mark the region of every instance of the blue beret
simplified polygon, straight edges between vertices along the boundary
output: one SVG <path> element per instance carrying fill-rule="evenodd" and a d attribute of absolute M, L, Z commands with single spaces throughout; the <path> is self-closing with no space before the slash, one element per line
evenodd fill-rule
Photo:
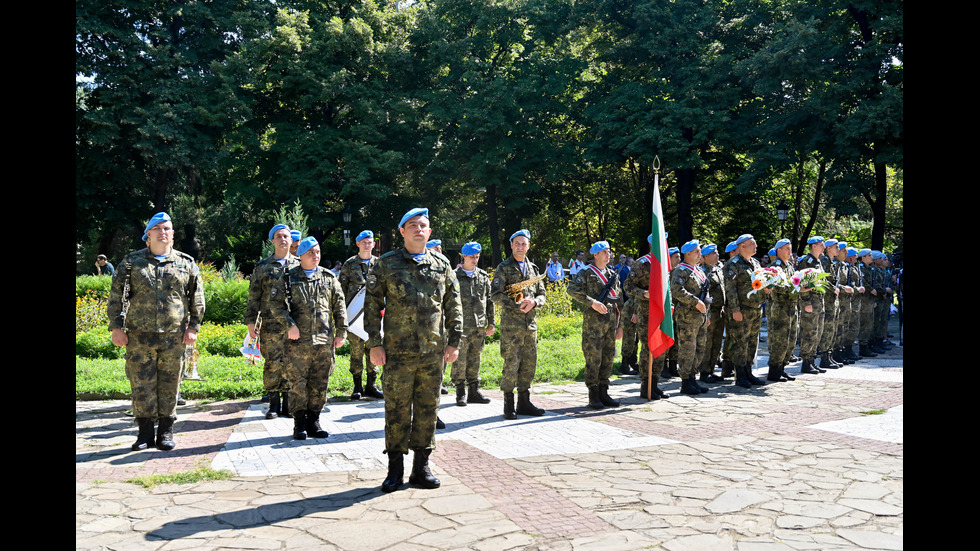
<path fill-rule="evenodd" d="M 401 219 L 399 223 L 399 227 L 403 227 L 407 221 L 416 216 L 420 215 L 428 218 L 428 208 L 413 208 L 406 213 Z"/>
<path fill-rule="evenodd" d="M 824 238 L 820 236 L 816 236 L 809 238 L 807 242 L 810 245 L 825 241 L 824 240 Z"/>
<path fill-rule="evenodd" d="M 828 247 L 831 247 L 839 244 L 839 242 L 835 239 L 832 238 L 825 241 L 825 245 Z"/>
<path fill-rule="evenodd" d="M 271 241 L 274 239 L 275 233 L 281 229 L 285 229 L 289 232 L 288 226 L 284 224 L 277 224 L 271 228 L 268 235 L 269 240 Z"/>
<path fill-rule="evenodd" d="M 441 245 L 441 240 L 435 239 L 437 240 L 431 240 L 426 243 L 426 248 L 429 249 Z"/>
<path fill-rule="evenodd" d="M 869 254 L 871 254 L 871 250 L 866 248 L 860 250 L 856 253 L 859 258 Z"/>
<path fill-rule="evenodd" d="M 652 234 L 650 234 L 647 239 L 648 243 L 652 245 Z"/>
<path fill-rule="evenodd" d="M 469 242 L 464 244 L 460 252 L 465 256 L 469 256 L 479 254 L 482 250 L 482 246 L 477 242 Z"/>
<path fill-rule="evenodd" d="M 310 236 L 302 240 L 297 250 L 297 255 L 301 256 L 307 252 L 312 248 L 318 245 L 317 241 L 314 237 Z"/>
<path fill-rule="evenodd" d="M 363 231 L 359 233 L 355 239 L 355 242 L 358 242 L 363 239 L 368 238 L 373 238 L 374 236 L 372 231 L 368 230 L 363 230 Z"/>
<path fill-rule="evenodd" d="M 746 241 L 754 239 L 754 237 L 750 234 L 743 234 L 736 239 L 734 243 L 737 246 Z"/>
<path fill-rule="evenodd" d="M 873 259 L 880 259 L 884 256 L 881 252 L 876 250 L 872 250 L 871 253 Z"/>
<path fill-rule="evenodd" d="M 145 228 L 142 240 L 147 242 L 148 238 L 147 232 L 151 229 L 162 222 L 171 221 L 170 216 L 165 212 L 161 212 L 154 215 L 148 222 Z"/>
<path fill-rule="evenodd" d="M 700 245 L 699 241 L 695 239 L 688 242 L 682 245 L 680 249 L 681 253 L 685 254 L 692 251 Z"/>
<path fill-rule="evenodd" d="M 712 243 L 702 247 L 702 255 L 708 255 L 716 251 L 717 249 L 717 245 L 713 243 Z"/>
<path fill-rule="evenodd" d="M 767 255 L 772 256 L 776 256 L 776 249 L 774 248 L 768 251 Z"/>
<path fill-rule="evenodd" d="M 668 249 L 668 254 L 671 255 L 676 254 L 674 253 L 679 253 L 679 249 L 676 247 L 672 247 Z"/>
<path fill-rule="evenodd" d="M 290 233 L 291 237 L 294 242 L 298 242 L 301 238 L 301 233 L 297 230 L 291 230 Z"/>
<path fill-rule="evenodd" d="M 607 241 L 598 241 L 591 246 L 590 250 L 590 254 L 595 254 L 603 250 L 609 249 L 611 247 Z"/>
<path fill-rule="evenodd" d="M 847 242 L 843 241 L 839 241 L 837 244 L 839 248 L 844 249 L 848 248 L 847 247 Z"/>
<path fill-rule="evenodd" d="M 847 247 L 847 255 L 845 256 L 849 257 L 856 256 L 858 253 L 857 249 L 856 249 L 852 247 Z"/>
<path fill-rule="evenodd" d="M 510 238 L 509 240 L 512 241 L 517 237 L 520 236 L 525 236 L 529 241 L 531 237 L 529 231 L 525 229 L 521 229 L 513 234 Z"/>
<path fill-rule="evenodd" d="M 725 252 L 726 253 L 732 252 L 737 246 L 735 242 L 734 241 L 729 243 L 726 247 Z"/>
<path fill-rule="evenodd" d="M 782 238 L 784 239 L 779 239 L 773 247 L 774 250 L 777 250 L 783 246 L 791 244 L 791 240 L 786 238 Z"/>

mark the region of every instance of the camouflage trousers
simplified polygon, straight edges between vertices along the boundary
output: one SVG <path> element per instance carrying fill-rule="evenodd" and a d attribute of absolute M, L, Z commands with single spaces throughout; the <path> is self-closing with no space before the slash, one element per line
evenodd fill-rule
<path fill-rule="evenodd" d="M 713 308 L 709 310 L 709 317 L 710 323 L 707 329 L 707 339 L 705 347 L 705 352 L 698 372 L 705 374 L 712 374 L 715 368 L 720 360 L 726 322 L 726 318 L 722 309 L 717 309 Z"/>
<path fill-rule="evenodd" d="M 735 366 L 753 365 L 758 347 L 758 340 L 761 328 L 762 310 L 760 306 L 759 308 L 741 308 L 742 321 L 735 321 L 730 315 L 726 321 L 728 334 L 728 338 L 731 342 L 731 360 Z"/>
<path fill-rule="evenodd" d="M 512 392 L 515 388 L 520 392 L 529 390 L 535 374 L 537 357 L 537 330 L 501 327 L 500 348 L 503 362 L 502 376 L 500 386 L 501 390 L 506 393 Z"/>
<path fill-rule="evenodd" d="M 796 333 L 799 322 L 798 303 L 794 300 L 781 302 L 771 301 L 767 304 L 767 314 L 769 361 L 772 364 L 788 363 L 796 344 Z"/>
<path fill-rule="evenodd" d="M 695 312 L 682 315 L 675 315 L 675 331 L 676 343 L 672 349 L 676 349 L 678 373 L 682 379 L 687 379 L 697 375 L 704 355 L 707 342 L 708 322 L 708 315 Z"/>
<path fill-rule="evenodd" d="M 385 452 L 389 454 L 396 453 L 407 454 L 408 450 L 435 449 L 435 430 L 440 399 L 440 391 L 443 375 L 444 360 L 442 354 L 395 354 L 387 353 L 385 367 Z"/>
<path fill-rule="evenodd" d="M 818 347 L 819 352 L 831 351 L 834 346 L 834 340 L 836 335 L 837 327 L 839 303 L 838 297 L 834 294 L 832 290 L 828 290 L 825 294 L 824 313 L 824 321 L 820 341 Z"/>
<path fill-rule="evenodd" d="M 838 299 L 839 306 L 834 341 L 832 346 L 835 349 L 845 346 L 850 346 L 846 342 L 846 337 L 852 317 L 852 297 L 843 292 Z"/>
<path fill-rule="evenodd" d="M 285 377 L 285 344 L 287 339 L 288 327 L 284 324 L 275 324 L 264 321 L 259 339 L 261 354 L 264 360 L 263 369 L 263 385 L 266 393 L 279 392 L 286 392 L 288 388 Z"/>
<path fill-rule="evenodd" d="M 882 339 L 886 338 L 887 332 L 887 322 L 890 309 L 890 304 L 888 298 L 882 294 L 881 298 L 876 298 L 875 301 L 876 304 L 874 318 L 873 338 Z"/>
<path fill-rule="evenodd" d="M 631 322 L 631 316 L 626 316 L 623 320 L 623 335 L 621 347 L 621 353 L 622 363 L 626 365 L 631 365 L 637 363 L 638 356 L 639 334 L 639 324 Z"/>
<path fill-rule="evenodd" d="M 861 304 L 860 309 L 860 324 L 858 340 L 862 344 L 868 344 L 873 337 L 874 316 L 876 308 L 874 297 L 866 296 L 860 300 Z"/>
<path fill-rule="evenodd" d="M 585 384 L 589 387 L 604 385 L 608 386 L 616 351 L 617 314 L 614 309 L 605 315 L 590 312 L 586 312 L 583 322 L 582 346 L 585 362 Z"/>
<path fill-rule="evenodd" d="M 842 340 L 842 345 L 849 347 L 853 345 L 858 338 L 860 327 L 861 305 L 861 299 L 856 296 L 852 296 L 849 305 L 848 313 L 846 317 L 847 321 L 847 325 Z"/>
<path fill-rule="evenodd" d="M 805 360 L 814 360 L 818 352 L 823 331 L 824 319 L 825 319 L 822 304 L 813 307 L 813 312 L 806 312 L 803 306 L 800 307 L 800 324 L 799 322 L 801 358 Z"/>
<path fill-rule="evenodd" d="M 289 340 L 286 344 L 286 351 L 287 359 L 285 371 L 286 379 L 289 386 L 289 405 L 290 411 L 298 411 L 303 410 L 318 413 L 325 407 L 329 384 L 329 379 L 334 369 L 335 363 L 334 347 L 329 344 L 317 345 Z"/>
<path fill-rule="evenodd" d="M 475 328 L 468 331 L 461 341 L 457 361 L 453 363 L 450 373 L 450 379 L 454 386 L 479 382 L 479 372 L 481 365 L 481 354 L 484 348 L 486 328 Z"/>
<path fill-rule="evenodd" d="M 155 333 L 127 332 L 128 342 L 126 349 L 125 371 L 131 386 L 134 417 L 156 420 L 166 417 L 176 418 L 176 404 L 183 366 L 183 360 L 186 348 L 182 341 L 183 333 Z"/>
<path fill-rule="evenodd" d="M 349 332 L 346 338 L 350 344 L 350 373 L 353 375 L 361 375 L 365 370 L 365 363 L 367 372 L 377 374 L 379 369 L 370 361 L 369 354 L 365 354 L 365 341 L 353 334 Z"/>

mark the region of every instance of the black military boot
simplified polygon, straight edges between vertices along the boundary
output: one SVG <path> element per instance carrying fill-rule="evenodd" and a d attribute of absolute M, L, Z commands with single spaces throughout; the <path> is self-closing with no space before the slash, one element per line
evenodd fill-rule
<path fill-rule="evenodd" d="M 382 491 L 388 493 L 397 490 L 403 484 L 404 464 L 404 458 L 403 454 L 394 452 L 389 453 L 387 451 L 389 462 L 387 475 L 381 486 Z"/>
<path fill-rule="evenodd" d="M 319 411 L 305 411 L 305 423 L 306 431 L 311 438 L 326 438 L 330 435 L 328 432 L 322 429 L 319 421 L 320 413 Z"/>
<path fill-rule="evenodd" d="M 307 438 L 306 425 L 306 410 L 299 410 L 293 413 L 294 423 L 293 438 L 297 440 L 304 440 Z"/>
<path fill-rule="evenodd" d="M 266 419 L 275 419 L 279 416 L 279 412 L 281 405 L 279 392 L 274 391 L 269 393 L 269 407 L 267 412 L 265 416 Z"/>
<path fill-rule="evenodd" d="M 154 420 L 149 418 L 137 418 L 138 432 L 138 436 L 136 441 L 131 448 L 134 451 L 140 451 L 146 449 L 154 444 L 155 433 Z"/>
<path fill-rule="evenodd" d="M 782 371 L 781 365 L 777 362 L 770 360 L 768 364 L 768 373 L 766 379 L 768 381 L 775 382 L 779 382 L 783 380 L 781 377 Z"/>
<path fill-rule="evenodd" d="M 159 423 L 156 440 L 156 447 L 161 450 L 168 451 L 175 448 L 175 443 L 173 439 L 173 427 L 175 420 L 173 417 L 168 416 L 159 419 Z"/>
<path fill-rule="evenodd" d="M 660 395 L 656 391 L 648 392 L 649 381 L 641 379 L 640 384 L 640 397 L 645 399 L 652 400 L 660 400 Z"/>
<path fill-rule="evenodd" d="M 671 359 L 668 363 L 668 370 L 670 377 L 680 377 L 678 370 L 677 362 Z"/>
<path fill-rule="evenodd" d="M 621 363 L 620 373 L 623 375 L 637 375 L 637 370 L 633 368 L 630 364 L 625 361 Z"/>
<path fill-rule="evenodd" d="M 462 407 L 466 406 L 467 403 L 466 398 L 466 388 L 464 383 L 461 382 L 456 384 L 456 405 Z"/>
<path fill-rule="evenodd" d="M 735 371 L 733 363 L 729 360 L 722 360 L 722 367 L 721 378 L 724 379 L 733 377 L 735 375 Z"/>
<path fill-rule="evenodd" d="M 428 459 L 432 450 L 428 449 L 414 450 L 412 471 L 409 478 L 409 483 L 414 484 L 426 489 L 434 489 L 440 487 L 441 483 L 440 480 L 434 477 L 431 472 L 428 465 Z"/>
<path fill-rule="evenodd" d="M 739 365 L 735 365 L 734 368 L 735 374 L 735 385 L 744 388 L 751 388 L 752 385 L 749 381 L 745 374 L 747 368 Z"/>
<path fill-rule="evenodd" d="M 382 391 L 375 385 L 377 374 L 373 372 L 368 372 L 367 377 L 367 383 L 363 390 L 363 395 L 374 398 L 379 400 L 384 398 Z"/>
<path fill-rule="evenodd" d="M 802 362 L 801 373 L 810 374 L 817 374 L 822 371 L 817 370 L 812 359 L 803 359 Z"/>
<path fill-rule="evenodd" d="M 700 373 L 699 378 L 700 382 L 711 383 L 711 384 L 724 382 L 723 378 L 716 375 L 712 372 L 707 373 Z"/>
<path fill-rule="evenodd" d="M 604 406 L 598 396 L 599 392 L 598 386 L 589 386 L 588 389 L 588 408 L 599 410 L 604 409 Z"/>
<path fill-rule="evenodd" d="M 292 414 L 290 413 L 289 408 L 288 398 L 289 394 L 288 390 L 280 393 L 281 401 L 280 399 L 279 417 L 288 418 L 292 418 Z"/>
<path fill-rule="evenodd" d="M 786 373 L 785 368 L 788 362 L 782 362 L 779 367 L 780 369 L 780 373 L 781 381 L 795 381 L 796 378 L 791 376 Z"/>
<path fill-rule="evenodd" d="M 436 429 L 445 429 L 446 427 L 445 423 L 437 416 L 436 423 Z"/>
<path fill-rule="evenodd" d="M 869 348 L 878 355 L 883 354 L 887 351 L 878 344 L 879 339 L 871 339 L 869 342 Z"/>
<path fill-rule="evenodd" d="M 467 402 L 472 403 L 487 404 L 491 402 L 491 400 L 482 395 L 479 388 L 479 382 L 471 382 L 468 386 L 468 391 Z"/>
<path fill-rule="evenodd" d="M 620 402 L 610 397 L 608 393 L 609 385 L 600 385 L 598 393 L 599 399 L 602 404 L 607 407 L 616 407 L 620 406 Z"/>
<path fill-rule="evenodd" d="M 353 401 L 357 401 L 361 399 L 363 393 L 362 378 L 362 374 L 356 374 L 352 376 L 353 380 L 353 390 L 349 400 Z"/>
<path fill-rule="evenodd" d="M 701 393 L 700 387 L 698 387 L 693 376 L 688 378 L 682 379 L 681 384 L 681 393 L 691 395 L 697 395 Z"/>
<path fill-rule="evenodd" d="M 663 390 L 659 388 L 658 383 L 658 377 L 654 377 L 652 381 L 653 383 L 653 392 L 661 398 L 666 399 L 670 397 L 670 396 L 666 394 Z"/>
<path fill-rule="evenodd" d="M 859 354 L 855 353 L 853 342 L 850 346 L 846 346 L 845 349 L 846 354 L 851 360 L 855 362 L 860 360 L 863 358 Z"/>
<path fill-rule="evenodd" d="M 831 360 L 829 356 L 829 352 L 824 351 L 820 356 L 821 357 L 820 364 L 820 369 L 837 369 L 841 366 Z"/>
<path fill-rule="evenodd" d="M 746 366 L 745 367 L 746 377 L 749 382 L 753 385 L 767 385 L 766 381 L 765 381 L 754 376 L 752 372 L 752 368 L 751 364 Z"/>
<path fill-rule="evenodd" d="M 533 416 L 542 416 L 545 412 L 544 410 L 533 405 L 530 401 L 529 396 L 530 396 L 529 389 L 518 393 L 517 406 L 515 410 L 517 414 Z"/>
<path fill-rule="evenodd" d="M 503 413 L 504 419 L 512 420 L 517 418 L 515 411 L 514 396 L 513 392 L 504 391 L 504 404 Z"/>

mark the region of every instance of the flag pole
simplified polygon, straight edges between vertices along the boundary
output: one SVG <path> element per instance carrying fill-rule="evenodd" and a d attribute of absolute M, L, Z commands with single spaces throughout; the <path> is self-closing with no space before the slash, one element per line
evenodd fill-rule
<path fill-rule="evenodd" d="M 648 360 L 647 369 L 648 373 L 647 382 L 647 393 L 648 401 L 652 400 L 653 396 L 652 364 L 654 359 L 650 345 L 650 334 L 649 319 L 647 320 L 648 328 L 647 335 L 645 336 L 648 353 Z M 659 189 L 659 172 L 660 164 L 659 157 L 655 155 L 653 163 L 654 177 L 656 189 Z M 649 301 L 653 300 L 652 293 L 649 297 Z M 650 305 L 648 304 L 648 310 Z"/>

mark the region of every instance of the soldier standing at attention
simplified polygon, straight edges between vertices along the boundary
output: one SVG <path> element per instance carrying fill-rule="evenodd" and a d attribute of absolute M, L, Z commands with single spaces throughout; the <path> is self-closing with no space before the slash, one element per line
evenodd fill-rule
<path fill-rule="evenodd" d="M 666 353 L 652 360 L 652 376 L 649 370 L 650 362 L 649 335 L 649 306 L 650 302 L 649 285 L 652 259 L 650 253 L 636 260 L 624 285 L 624 291 L 635 302 L 632 315 L 635 319 L 640 341 L 639 371 L 640 379 L 640 397 L 650 400 L 657 400 L 670 397 L 658 388 L 658 381 L 663 369 Z M 652 233 L 647 240 L 652 245 Z M 652 391 L 648 392 L 648 388 L 652 384 Z"/>
<path fill-rule="evenodd" d="M 275 316 L 285 319 L 288 327 L 286 350 L 286 377 L 289 387 L 291 413 L 294 419 L 293 439 L 305 440 L 307 435 L 317 438 L 326 438 L 329 434 L 320 427 L 319 416 L 326 403 L 326 394 L 335 363 L 334 349 L 342 346 L 346 339 L 347 323 L 343 292 L 336 276 L 329 270 L 320 266 L 320 248 L 315 238 L 307 237 L 298 245 L 299 263 L 277 281 L 273 291 L 273 312 Z"/>
<path fill-rule="evenodd" d="M 752 289 L 752 273 L 761 267 L 754 256 L 757 250 L 757 243 L 751 234 L 744 234 L 735 241 L 737 255 L 725 266 L 726 296 L 726 308 L 729 318 L 729 337 L 732 341 L 732 361 L 734 365 L 737 386 L 749 388 L 753 385 L 762 385 L 767 384 L 752 374 L 752 368 L 757 350 L 762 316 L 762 306 L 770 290 L 748 294 Z"/>
<path fill-rule="evenodd" d="M 574 277 L 568 287 L 568 293 L 572 298 L 588 307 L 584 313 L 582 344 L 586 364 L 585 371 L 585 382 L 589 392 L 589 407 L 595 409 L 607 407 L 616 407 L 621 404 L 608 395 L 609 381 L 616 352 L 616 340 L 621 339 L 623 334 L 621 311 L 622 293 L 616 271 L 608 267 L 610 256 L 610 244 L 606 241 L 599 241 L 592 245 L 590 252 L 595 260 Z"/>
<path fill-rule="evenodd" d="M 376 265 L 378 259 L 371 254 L 375 245 L 373 233 L 369 230 L 365 230 L 357 235 L 355 241 L 359 253 L 346 260 L 341 269 L 339 276 L 339 280 L 344 293 L 346 303 L 349 304 L 366 284 L 368 276 Z M 376 386 L 378 369 L 365 354 L 365 341 L 353 334 L 349 334 L 348 339 L 350 346 L 350 371 L 352 375 L 354 387 L 350 399 L 354 401 L 359 400 L 363 395 L 378 399 L 383 399 L 384 395 Z M 366 361 L 367 385 L 363 386 L 363 374 Z"/>
<path fill-rule="evenodd" d="M 675 301 L 674 318 L 676 339 L 678 372 L 682 381 L 681 392 L 685 394 L 694 395 L 707 392 L 708 388 L 698 384 L 696 376 L 703 357 L 707 341 L 707 333 L 709 321 L 708 306 L 712 301 L 709 292 L 710 284 L 707 277 L 698 265 L 701 261 L 702 256 L 700 244 L 696 239 L 683 244 L 679 252 L 683 255 L 682 260 L 672 270 L 670 274 L 671 297 Z"/>
<path fill-rule="evenodd" d="M 435 429 L 445 362 L 456 362 L 462 337 L 462 309 L 458 282 L 448 258 L 425 248 L 431 232 L 427 208 L 415 208 L 405 214 L 398 225 L 405 247 L 387 253 L 380 258 L 375 269 L 368 277 L 364 325 L 369 337 L 367 345 L 373 363 L 385 368 L 385 451 L 389 461 L 387 475 L 380 488 L 385 492 L 396 491 L 403 484 L 404 457 L 410 449 L 414 451 L 413 464 L 409 482 L 425 488 L 438 488 L 441 482 L 431 474 L 427 461 L 435 445 Z"/>
<path fill-rule="evenodd" d="M 834 350 L 834 339 L 837 328 L 838 311 L 840 303 L 838 297 L 840 289 L 838 282 L 838 270 L 834 263 L 839 249 L 837 239 L 826 239 L 824 253 L 820 259 L 821 268 L 830 275 L 826 278 L 828 286 L 826 291 L 823 295 L 824 303 L 824 321 L 818 351 L 820 358 L 820 367 L 824 369 L 836 369 L 844 366 L 832 358 L 831 354 Z"/>
<path fill-rule="evenodd" d="M 288 271 L 300 263 L 289 251 L 292 241 L 290 229 L 284 223 L 273 227 L 269 233 L 269 240 L 273 243 L 274 253 L 257 263 L 250 278 L 248 298 L 244 318 L 250 337 L 255 340 L 261 332 L 260 350 L 264 359 L 263 372 L 263 385 L 269 396 L 269 408 L 266 414 L 266 419 L 275 419 L 280 415 L 289 417 L 288 390 L 284 374 L 285 350 L 288 328 L 285 318 L 272 315 L 271 292 L 276 282 Z M 261 324 L 257 325 L 261 314 Z"/>
<path fill-rule="evenodd" d="M 126 254 L 113 277 L 107 311 L 112 342 L 117 346 L 126 347 L 126 373 L 131 385 L 134 417 L 139 429 L 137 440 L 131 447 L 135 452 L 152 446 L 156 435 L 156 448 L 163 450 L 174 450 L 173 429 L 185 347 L 195 345 L 205 310 L 203 286 L 196 263 L 190 256 L 173 249 L 174 231 L 171 219 L 167 213 L 161 212 L 153 216 L 147 224 L 143 236 L 146 248 Z"/>
<path fill-rule="evenodd" d="M 512 255 L 497 266 L 492 283 L 491 297 L 497 307 L 501 308 L 501 353 L 504 362 L 500 388 L 504 394 L 504 419 L 516 419 L 516 414 L 539 416 L 544 415 L 544 410 L 536 407 L 530 401 L 530 387 L 536 370 L 537 342 L 536 307 L 545 305 L 547 289 L 541 280 L 522 289 L 519 303 L 505 293 L 508 286 L 526 281 L 539 276 L 538 267 L 527 258 L 530 242 L 530 232 L 523 228 L 510 237 Z M 518 402 L 515 410 L 513 392 L 516 387 L 518 394 Z"/>
<path fill-rule="evenodd" d="M 768 335 L 769 359 L 767 380 L 775 382 L 796 380 L 785 373 L 785 367 L 788 363 L 795 346 L 796 327 L 798 323 L 798 310 L 799 296 L 791 286 L 777 288 L 772 291 L 767 301 Z M 790 262 L 792 251 L 790 239 L 778 240 L 774 247 L 777 258 L 771 266 L 781 271 L 788 282 L 795 272 Z"/>
<path fill-rule="evenodd" d="M 825 369 L 816 365 L 816 358 L 823 330 L 824 318 L 824 297 L 819 293 L 813 291 L 809 288 L 801 288 L 800 297 L 800 344 L 802 363 L 801 373 L 824 373 Z M 814 236 L 807 240 L 811 251 L 798 262 L 798 270 L 813 269 L 823 271 L 822 264 L 820 258 L 825 248 L 824 237 Z"/>
<path fill-rule="evenodd" d="M 709 321 L 707 329 L 707 341 L 705 347 L 705 353 L 699 369 L 699 378 L 701 382 L 714 383 L 723 382 L 723 377 L 719 377 L 714 374 L 714 369 L 720 361 L 720 357 L 725 325 L 724 310 L 725 299 L 723 270 L 719 264 L 719 254 L 717 250 L 717 245 L 712 243 L 702 247 L 703 270 L 709 282 L 709 289 L 708 293 L 713 301 L 708 305 Z"/>
<path fill-rule="evenodd" d="M 456 388 L 456 406 L 464 406 L 468 403 L 489 403 L 490 399 L 483 396 L 480 392 L 479 368 L 486 337 L 494 334 L 494 305 L 490 297 L 490 279 L 488 273 L 477 266 L 482 248 L 478 242 L 469 242 L 462 247 L 462 265 L 456 269 L 456 275 L 459 282 L 463 316 L 463 336 L 458 357 L 451 370 L 451 379 Z"/>

